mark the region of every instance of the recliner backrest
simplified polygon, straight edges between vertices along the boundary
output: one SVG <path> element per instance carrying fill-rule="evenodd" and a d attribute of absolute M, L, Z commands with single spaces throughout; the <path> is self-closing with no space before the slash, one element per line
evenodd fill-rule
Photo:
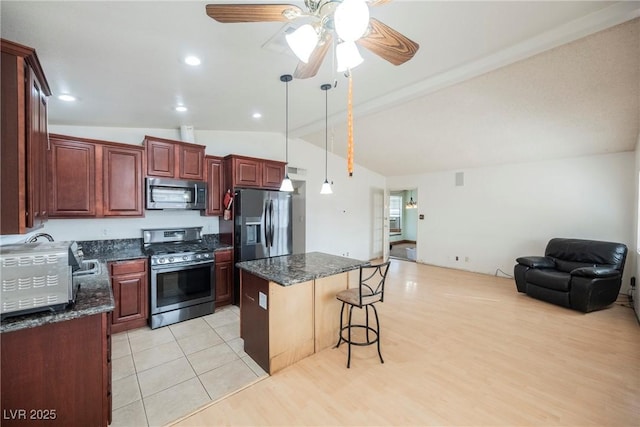
<path fill-rule="evenodd" d="M 609 265 L 618 270 L 622 275 L 627 252 L 626 245 L 619 243 L 578 239 L 554 238 L 549 241 L 545 250 L 545 255 L 556 259 L 556 264 L 559 270 L 567 272 L 579 267 L 598 265 Z"/>

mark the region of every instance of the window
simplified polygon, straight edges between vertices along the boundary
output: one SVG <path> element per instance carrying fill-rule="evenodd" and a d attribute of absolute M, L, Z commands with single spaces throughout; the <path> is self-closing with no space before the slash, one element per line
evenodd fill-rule
<path fill-rule="evenodd" d="M 402 219 L 403 203 L 403 199 L 402 195 L 398 195 L 390 194 L 389 215 L 389 224 L 390 232 L 395 233 L 400 233 L 402 228 Z"/>

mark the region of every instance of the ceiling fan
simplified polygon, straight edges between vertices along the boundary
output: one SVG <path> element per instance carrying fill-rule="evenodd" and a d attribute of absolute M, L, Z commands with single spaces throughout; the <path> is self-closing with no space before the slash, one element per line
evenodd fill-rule
<path fill-rule="evenodd" d="M 412 58 L 419 48 L 418 44 L 375 18 L 369 18 L 369 7 L 389 2 L 391 0 L 305 0 L 306 11 L 296 5 L 286 4 L 210 4 L 205 7 L 208 16 L 221 23 L 238 23 L 278 21 L 287 22 L 299 21 L 304 23 L 286 37 L 289 45 L 300 60 L 293 76 L 299 79 L 309 78 L 316 75 L 331 45 L 336 40 L 336 56 L 338 60 L 338 71 L 345 71 L 358 65 L 362 59 L 355 44 L 366 49 L 395 65 L 400 65 Z"/>

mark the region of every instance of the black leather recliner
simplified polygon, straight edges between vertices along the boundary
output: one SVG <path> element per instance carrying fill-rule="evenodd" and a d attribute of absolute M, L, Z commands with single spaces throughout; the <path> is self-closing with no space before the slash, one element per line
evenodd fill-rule
<path fill-rule="evenodd" d="M 589 312 L 606 307 L 616 301 L 622 282 L 623 270 L 628 248 L 624 244 L 599 241 L 559 238 L 549 240 L 545 250 L 545 256 L 530 256 L 517 258 L 514 273 L 517 290 L 532 297 L 584 312 Z"/>

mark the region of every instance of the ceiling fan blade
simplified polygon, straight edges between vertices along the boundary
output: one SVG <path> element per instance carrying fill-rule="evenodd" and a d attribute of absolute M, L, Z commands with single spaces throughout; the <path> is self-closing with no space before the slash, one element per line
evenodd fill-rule
<path fill-rule="evenodd" d="M 393 0 L 368 0 L 367 2 L 368 6 L 377 6 L 391 2 Z"/>
<path fill-rule="evenodd" d="M 207 4 L 206 10 L 207 15 L 218 22 L 225 23 L 259 22 L 276 21 L 282 21 L 287 22 L 302 14 L 302 10 L 298 6 L 286 4 Z"/>
<path fill-rule="evenodd" d="M 369 33 L 365 36 L 356 41 L 356 43 L 395 65 L 400 65 L 413 58 L 419 48 L 418 44 L 390 27 L 374 18 L 370 19 Z"/>
<path fill-rule="evenodd" d="M 300 60 L 293 76 L 298 79 L 303 79 L 310 78 L 316 75 L 332 43 L 332 35 L 326 31 L 323 39 L 315 48 L 310 57 L 308 63 L 305 63 Z"/>

